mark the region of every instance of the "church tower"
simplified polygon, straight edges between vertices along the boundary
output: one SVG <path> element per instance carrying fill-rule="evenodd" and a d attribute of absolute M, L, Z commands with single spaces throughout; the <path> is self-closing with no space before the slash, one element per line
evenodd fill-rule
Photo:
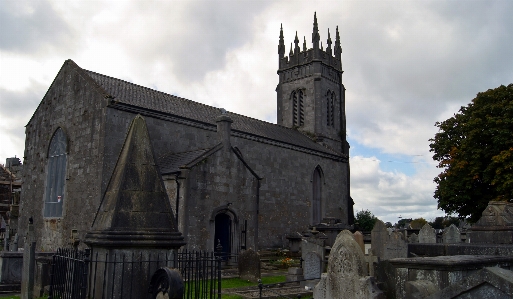
<path fill-rule="evenodd" d="M 341 49 L 339 32 L 337 26 L 334 48 L 332 42 L 329 30 L 325 51 L 320 38 L 316 14 L 314 14 L 314 19 L 312 37 L 312 48 L 308 49 L 305 36 L 301 50 L 297 33 L 294 40 L 294 46 L 291 42 L 289 57 L 285 56 L 285 47 L 282 26 L 280 32 L 278 49 L 279 59 L 279 83 L 276 88 L 277 94 L 277 124 L 296 129 L 313 138 L 318 142 L 336 151 L 347 155 L 349 148 L 346 139 L 345 94 L 345 89 L 342 83 L 342 76 Z"/>

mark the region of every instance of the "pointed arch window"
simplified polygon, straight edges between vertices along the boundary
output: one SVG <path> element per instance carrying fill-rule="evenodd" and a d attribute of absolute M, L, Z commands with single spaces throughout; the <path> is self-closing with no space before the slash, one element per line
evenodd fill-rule
<path fill-rule="evenodd" d="M 65 187 L 67 157 L 67 140 L 64 131 L 59 127 L 55 132 L 51 139 L 48 151 L 47 172 L 44 200 L 44 217 L 62 217 L 62 211 L 63 203 L 65 199 L 64 195 Z"/>
<path fill-rule="evenodd" d="M 328 127 L 334 127 L 335 125 L 335 113 L 334 109 L 335 97 L 335 93 L 329 90 L 328 89 L 326 96 L 326 108 L 327 106 L 326 112 L 327 110 L 326 118 L 327 122 L 326 122 Z"/>
<path fill-rule="evenodd" d="M 298 89 L 298 90 L 293 91 L 291 97 L 292 97 L 293 109 L 293 126 L 303 126 L 304 124 L 304 104 L 303 102 L 304 94 L 302 90 Z"/>
<path fill-rule="evenodd" d="M 322 171 L 320 167 L 321 166 L 317 166 L 314 171 L 312 181 L 312 203 L 311 207 L 312 207 L 311 213 L 312 225 L 315 225 L 321 223 L 322 217 Z"/>

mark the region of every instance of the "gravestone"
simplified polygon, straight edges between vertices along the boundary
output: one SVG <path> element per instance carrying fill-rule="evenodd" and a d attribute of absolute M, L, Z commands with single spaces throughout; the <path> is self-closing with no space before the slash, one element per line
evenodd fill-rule
<path fill-rule="evenodd" d="M 244 280 L 247 280 L 253 282 L 257 282 L 261 277 L 261 267 L 260 269 L 261 263 L 260 258 L 257 252 L 250 248 L 251 249 L 245 250 L 239 254 L 238 261 L 238 265 L 239 277 Z"/>
<path fill-rule="evenodd" d="M 466 236 L 469 243 L 503 244 L 513 244 L 513 203 L 503 202 L 491 201 L 483 212 L 481 217 L 467 232 Z"/>
<path fill-rule="evenodd" d="M 365 246 L 363 234 L 359 231 L 356 231 L 353 235 L 355 240 L 358 244 L 362 250 L 362 251 L 365 255 Z"/>
<path fill-rule="evenodd" d="M 418 235 L 419 243 L 436 243 L 436 233 L 434 229 L 427 223 L 426 223 L 419 232 L 419 237 Z"/>
<path fill-rule="evenodd" d="M 412 233 L 408 239 L 408 243 L 419 243 L 419 239 L 417 234 L 415 233 L 413 233 L 413 235 Z"/>
<path fill-rule="evenodd" d="M 461 238 L 459 230 L 454 224 L 451 224 L 449 227 L 444 230 L 442 238 L 443 239 L 443 243 L 450 244 L 455 243 L 459 243 L 461 242 Z"/>
<path fill-rule="evenodd" d="M 338 235 L 330 253 L 329 257 L 327 273 L 323 274 L 321 279 L 314 289 L 313 297 L 317 299 L 360 298 L 384 298 L 383 293 L 379 290 L 374 282 L 372 277 L 365 275 L 365 257 L 359 246 L 350 232 L 345 230 Z"/>
<path fill-rule="evenodd" d="M 371 232 L 371 250 L 373 255 L 378 257 L 378 259 L 383 257 L 384 255 L 384 244 L 388 241 L 389 237 L 389 233 L 387 230 L 386 226 L 381 220 L 377 220 Z"/>
<path fill-rule="evenodd" d="M 392 232 L 388 241 L 386 242 L 384 252 L 383 260 L 386 260 L 396 258 L 406 258 L 407 256 L 407 244 L 405 240 L 404 239 L 404 235 L 398 232 Z"/>
<path fill-rule="evenodd" d="M 311 279 L 319 279 L 321 276 L 321 258 L 317 253 L 313 252 L 309 252 L 305 255 L 304 262 L 304 266 L 303 271 L 304 279 L 308 280 Z"/>

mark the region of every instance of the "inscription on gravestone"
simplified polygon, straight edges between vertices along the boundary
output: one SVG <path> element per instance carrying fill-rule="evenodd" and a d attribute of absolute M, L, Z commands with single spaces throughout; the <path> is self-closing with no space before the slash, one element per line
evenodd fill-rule
<path fill-rule="evenodd" d="M 321 277 L 321 260 L 319 256 L 315 253 L 314 252 L 310 252 L 306 254 L 304 261 L 304 279 L 317 279 Z"/>

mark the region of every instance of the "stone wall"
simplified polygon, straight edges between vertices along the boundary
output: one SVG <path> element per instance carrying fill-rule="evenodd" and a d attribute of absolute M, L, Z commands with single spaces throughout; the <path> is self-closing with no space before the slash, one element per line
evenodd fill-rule
<path fill-rule="evenodd" d="M 26 127 L 26 140 L 24 158 L 24 178 L 20 208 L 20 235 L 24 236 L 29 217 L 34 217 L 35 235 L 38 242 L 37 250 L 50 251 L 67 244 L 72 229 L 78 229 L 81 238 L 90 225 L 97 209 L 101 198 L 100 182 L 103 158 L 103 121 L 106 101 L 96 89 L 91 82 L 78 75 L 74 68 L 67 62 L 57 76 Z M 63 200 L 63 218 L 43 218 L 44 196 L 47 169 L 47 154 L 50 141 L 55 130 L 60 127 L 65 133 L 68 141 L 67 148 L 67 167 L 65 189 L 65 196 Z M 20 239 L 20 248 L 25 240 Z"/>

